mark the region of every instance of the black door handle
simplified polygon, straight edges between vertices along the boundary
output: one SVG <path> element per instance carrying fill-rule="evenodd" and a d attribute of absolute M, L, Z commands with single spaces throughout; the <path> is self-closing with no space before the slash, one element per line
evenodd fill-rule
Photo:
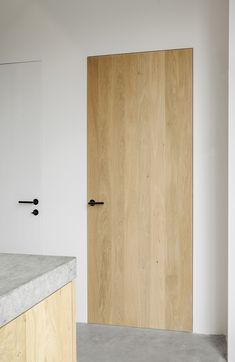
<path fill-rule="evenodd" d="M 33 210 L 32 214 L 36 216 L 40 213 L 39 212 L 36 208 L 35 210 Z"/>
<path fill-rule="evenodd" d="M 95 200 L 91 199 L 88 203 L 88 205 L 93 206 L 98 205 L 102 205 L 105 203 L 103 202 L 96 202 Z"/>
<path fill-rule="evenodd" d="M 39 201 L 38 199 L 34 199 L 33 201 L 18 201 L 18 203 L 23 204 L 32 204 L 36 205 L 40 202 Z"/>

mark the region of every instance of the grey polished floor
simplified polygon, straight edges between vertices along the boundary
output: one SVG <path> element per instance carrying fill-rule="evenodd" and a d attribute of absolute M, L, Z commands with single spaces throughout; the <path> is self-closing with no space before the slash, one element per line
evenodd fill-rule
<path fill-rule="evenodd" d="M 195 335 L 188 333 L 170 332 L 164 331 L 119 327 L 95 325 L 78 324 L 77 335 L 78 362 L 222 362 L 226 361 L 226 341 L 224 336 L 213 336 Z"/>

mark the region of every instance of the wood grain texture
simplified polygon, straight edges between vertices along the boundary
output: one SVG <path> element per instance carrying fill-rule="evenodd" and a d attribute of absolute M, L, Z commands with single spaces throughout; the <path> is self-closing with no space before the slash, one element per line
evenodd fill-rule
<path fill-rule="evenodd" d="M 26 314 L 26 348 L 28 361 L 42 362 L 49 361 L 63 362 L 68 361 L 75 362 L 74 353 L 75 342 L 74 339 L 74 329 L 75 319 L 73 313 L 74 309 L 73 302 L 73 284 L 70 283 L 31 309 Z"/>
<path fill-rule="evenodd" d="M 5 326 L 0 329 L 0 360 L 4 362 L 65 362 L 76 362 L 76 322 L 74 312 L 74 284 L 70 283 L 41 302 Z"/>
<path fill-rule="evenodd" d="M 23 362 L 27 361 L 26 358 L 26 322 L 25 315 L 21 315 L 16 319 L 12 322 L 1 328 L 0 329 L 0 362 Z"/>
<path fill-rule="evenodd" d="M 88 300 L 89 322 L 188 331 L 192 329 L 192 49 L 165 51 L 88 58 L 88 199 L 102 200 L 106 204 L 88 208 Z"/>

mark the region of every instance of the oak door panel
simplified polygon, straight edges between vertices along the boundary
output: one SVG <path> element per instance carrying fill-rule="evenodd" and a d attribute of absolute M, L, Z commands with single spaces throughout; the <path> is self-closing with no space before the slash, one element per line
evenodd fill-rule
<path fill-rule="evenodd" d="M 88 57 L 88 200 L 104 201 L 104 205 L 88 206 L 88 300 L 89 322 L 140 327 L 179 330 L 192 330 L 192 49 L 177 50 L 94 57 Z"/>

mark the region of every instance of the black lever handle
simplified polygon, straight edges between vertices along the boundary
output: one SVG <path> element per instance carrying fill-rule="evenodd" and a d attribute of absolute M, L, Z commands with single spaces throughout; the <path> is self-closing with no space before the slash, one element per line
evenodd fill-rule
<path fill-rule="evenodd" d="M 91 199 L 88 203 L 88 205 L 93 206 L 98 205 L 102 205 L 105 203 L 103 202 L 96 202 L 95 200 Z"/>
<path fill-rule="evenodd" d="M 18 203 L 23 204 L 32 204 L 36 205 L 40 202 L 39 201 L 38 199 L 34 199 L 33 201 L 18 201 Z"/>

